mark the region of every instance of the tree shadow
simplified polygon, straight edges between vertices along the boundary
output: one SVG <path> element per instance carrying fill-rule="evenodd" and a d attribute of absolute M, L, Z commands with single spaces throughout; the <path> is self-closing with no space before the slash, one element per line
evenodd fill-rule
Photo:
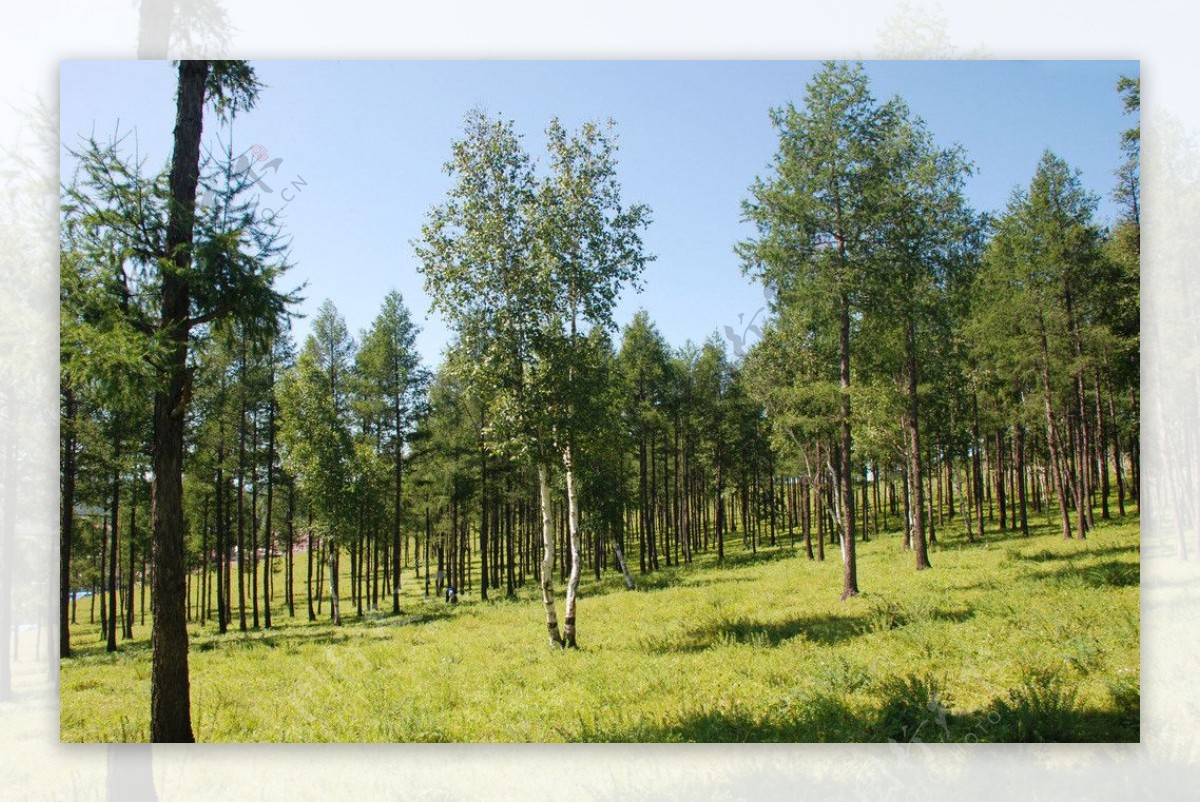
<path fill-rule="evenodd" d="M 737 547 L 738 551 L 727 551 L 722 561 L 713 560 L 710 568 L 735 568 L 773 562 L 798 557 L 801 553 L 800 543 L 795 547 L 783 543 L 779 543 L 774 546 L 767 545 L 759 547 L 757 551 L 752 551 L 738 543 Z"/>
<path fill-rule="evenodd" d="M 1030 510 L 1029 535 L 1025 536 L 1010 523 L 1004 530 L 999 529 L 997 521 L 988 521 L 983 535 L 976 534 L 972 540 L 968 540 L 960 521 L 938 531 L 940 548 L 983 548 L 989 546 L 1005 545 L 1010 547 L 1032 543 L 1043 537 L 1052 536 L 1059 542 L 1079 544 L 1075 539 L 1063 542 L 1061 525 L 1056 521 L 1046 519 L 1044 514 L 1035 514 Z M 1113 526 L 1120 526 L 1139 522 L 1139 514 L 1135 512 L 1122 517 L 1115 515 L 1106 522 L 1098 519 L 1097 530 Z M 1086 546 L 1081 548 L 1081 553 L 1102 554 L 1130 551 L 1140 551 L 1140 545 L 1128 545 L 1087 550 Z M 1066 555 L 1046 550 L 1044 559 L 1066 558 Z"/>
<path fill-rule="evenodd" d="M 125 659 L 141 657 L 150 653 L 151 646 L 149 638 L 130 641 L 119 641 L 117 650 L 113 652 L 107 651 L 105 642 L 101 640 L 85 644 L 73 644 L 71 648 L 71 656 L 67 659 L 60 659 L 60 667 L 63 660 L 93 663 L 108 660 L 115 662 Z"/>
<path fill-rule="evenodd" d="M 325 622 L 312 622 L 301 625 L 276 629 L 220 634 L 210 634 L 202 640 L 194 640 L 190 649 L 199 652 L 240 648 L 244 649 L 288 647 L 301 644 L 322 645 L 338 644 L 357 639 L 387 639 L 391 630 L 432 623 L 453 617 L 454 613 L 450 611 L 432 611 L 418 614 L 394 616 L 390 615 L 362 619 L 346 618 L 344 626 L 338 627 Z"/>
<path fill-rule="evenodd" d="M 745 617 L 721 617 L 700 624 L 678 635 L 668 635 L 654 640 L 646 646 L 653 653 L 682 652 L 687 653 L 700 652 L 717 647 L 741 644 L 757 647 L 773 648 L 797 638 L 823 645 L 834 645 L 861 635 L 865 627 L 865 620 L 860 617 L 822 615 L 771 621 L 760 621 Z"/>
<path fill-rule="evenodd" d="M 1079 584 L 1098 589 L 1110 588 L 1135 587 L 1140 585 L 1140 563 L 1118 560 L 1107 560 L 1099 563 L 1080 567 L 1073 562 L 1052 571 L 1032 573 L 1029 578 L 1039 581 L 1055 583 Z"/>
<path fill-rule="evenodd" d="M 762 712 L 724 703 L 696 707 L 669 717 L 624 719 L 614 723 L 584 726 L 581 737 L 586 742 L 681 742 L 704 743 L 752 742 L 819 743 L 976 743 L 1053 742 L 1076 743 L 1136 743 L 1141 739 L 1138 708 L 1122 711 L 1076 708 L 1057 711 L 1011 712 L 1004 719 L 994 709 L 957 713 L 943 706 L 939 696 L 930 697 L 919 688 L 894 683 L 874 707 L 851 707 L 833 694 L 819 693 L 783 698 L 778 706 Z"/>
<path fill-rule="evenodd" d="M 1139 542 L 1134 544 L 1116 545 L 1112 545 L 1104 547 L 1088 548 L 1083 549 L 1079 554 L 1080 556 L 1091 557 L 1096 557 L 1113 556 L 1135 554 L 1140 556 L 1141 550 L 1141 546 Z"/>
<path fill-rule="evenodd" d="M 775 713 L 761 714 L 735 706 L 710 706 L 689 711 L 673 719 L 637 720 L 584 728 L 582 741 L 589 742 L 628 743 L 795 743 L 864 741 L 866 734 L 866 724 L 842 702 L 828 695 L 819 695 Z"/>

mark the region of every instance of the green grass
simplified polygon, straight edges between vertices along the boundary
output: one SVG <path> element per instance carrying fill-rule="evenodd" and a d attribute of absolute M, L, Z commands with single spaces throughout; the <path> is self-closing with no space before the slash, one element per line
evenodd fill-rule
<path fill-rule="evenodd" d="M 947 527 L 930 554 L 934 569 L 918 573 L 893 532 L 858 546 L 861 596 L 840 602 L 841 566 L 835 549 L 823 564 L 786 545 L 743 555 L 737 538 L 723 567 L 711 556 L 639 580 L 639 591 L 626 593 L 616 573 L 599 583 L 584 578 L 579 605 L 579 651 L 550 651 L 540 601 L 530 585 L 514 599 L 481 603 L 474 594 L 456 606 L 420 597 L 424 585 L 407 574 L 402 616 L 371 612 L 359 620 L 347 603 L 343 628 L 302 616 L 290 620 L 277 598 L 270 631 L 215 633 L 215 623 L 190 626 L 192 711 L 196 738 L 204 742 L 889 741 L 1137 741 L 1139 737 L 1139 530 L 1136 516 L 1098 527 L 1085 542 L 1065 541 L 1044 525 L 1027 538 L 993 531 L 973 545 Z M 150 654 L 146 627 L 114 654 L 105 653 L 95 625 L 72 630 L 77 654 L 61 667 L 61 729 L 64 742 L 147 740 Z"/>

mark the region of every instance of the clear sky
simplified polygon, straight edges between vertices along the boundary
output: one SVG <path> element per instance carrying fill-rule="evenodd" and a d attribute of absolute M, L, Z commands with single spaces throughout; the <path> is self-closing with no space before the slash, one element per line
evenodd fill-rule
<path fill-rule="evenodd" d="M 740 203 L 755 176 L 763 175 L 777 145 L 767 111 L 790 100 L 801 105 L 806 82 L 819 65 L 811 62 L 772 61 L 454 62 L 314 62 L 254 61 L 263 89 L 256 109 L 239 117 L 231 130 L 235 153 L 259 145 L 278 166 L 264 173 L 263 209 L 281 210 L 292 238 L 292 283 L 308 282 L 300 312 L 310 315 L 326 297 L 334 301 L 354 334 L 369 326 L 389 289 L 398 289 L 424 330 L 417 341 L 427 364 L 436 365 L 450 334 L 429 306 L 411 247 L 429 208 L 443 199 L 449 183 L 442 169 L 467 111 L 476 106 L 513 120 L 532 155 L 542 153 L 544 127 L 553 115 L 571 127 L 589 119 L 616 119 L 621 143 L 619 172 L 626 202 L 646 202 L 654 212 L 644 243 L 656 259 L 646 270 L 643 293 L 625 292 L 616 319 L 623 325 L 643 306 L 673 346 L 731 328 L 740 334 L 764 305 L 761 289 L 742 276 L 732 246 L 751 232 L 740 220 Z M 977 210 L 1000 212 L 1014 186 L 1027 185 L 1042 151 L 1051 149 L 1081 171 L 1084 186 L 1101 197 L 1100 218 L 1111 222 L 1116 210 L 1108 197 L 1120 157 L 1119 133 L 1130 125 L 1114 87 L 1119 76 L 1139 74 L 1136 61 L 912 61 L 865 63 L 876 98 L 901 95 L 942 144 L 961 143 L 977 169 L 967 188 Z M 136 132 L 137 147 L 152 169 L 164 164 L 170 154 L 176 71 L 165 61 L 67 61 L 61 67 L 61 132 L 64 146 L 75 145 L 81 135 Z M 207 144 L 231 135 L 210 116 L 204 124 Z M 301 344 L 309 324 L 302 320 L 294 328 Z M 62 176 L 69 176 L 71 160 L 64 150 Z"/>

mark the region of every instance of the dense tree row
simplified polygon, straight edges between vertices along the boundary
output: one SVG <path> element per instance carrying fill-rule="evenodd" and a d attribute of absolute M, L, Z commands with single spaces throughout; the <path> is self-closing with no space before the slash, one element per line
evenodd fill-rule
<path fill-rule="evenodd" d="M 772 314 L 749 353 L 733 361 L 717 334 L 700 344 L 669 345 L 644 310 L 618 330 L 613 306 L 651 260 L 640 241 L 651 211 L 622 199 L 614 125 L 589 123 L 574 132 L 551 120 L 544 162 L 530 156 L 510 122 L 472 111 L 446 165 L 451 187 L 412 243 L 429 292 L 455 336 L 439 367 L 421 365 L 412 315 L 398 292 L 387 295 L 372 325 L 354 338 L 331 300 L 321 305 L 300 348 L 291 341 L 289 309 L 297 296 L 276 289 L 288 262 L 280 230 L 254 217 L 249 178 L 233 169 L 232 151 L 201 159 L 196 148 L 204 103 L 229 116 L 252 105 L 258 85 L 244 63 L 181 63 L 175 148 L 169 170 L 147 177 L 117 143 L 84 143 L 77 174 L 64 186 L 61 301 L 62 655 L 70 655 L 69 624 L 80 622 L 79 590 L 112 651 L 145 620 L 148 587 L 156 657 L 154 687 L 183 678 L 182 691 L 155 692 L 153 739 L 188 740 L 185 623 L 244 630 L 272 627 L 272 616 L 343 619 L 375 612 L 400 613 L 403 580 L 437 600 L 540 594 L 552 646 L 576 646 L 580 577 L 611 572 L 630 590 L 640 577 L 707 555 L 785 547 L 822 561 L 836 545 L 843 567 L 842 598 L 860 591 L 855 542 L 897 531 L 919 570 L 932 568 L 930 547 L 949 526 L 976 540 L 992 529 L 1029 531 L 1030 517 L 1054 513 L 1065 537 L 1085 537 L 1097 516 L 1124 515 L 1138 492 L 1138 139 L 1136 127 L 1120 143 L 1127 157 L 1117 175 L 1122 219 L 1106 230 L 1076 171 L 1049 152 L 999 215 L 978 214 L 964 199 L 971 166 L 961 148 L 944 148 L 899 98 L 877 102 L 861 66 L 827 63 L 810 82 L 804 104 L 771 111 L 780 146 L 765 175 L 751 184 L 742 209 L 755 234 L 736 246 L 745 271 L 766 284 Z M 1128 112 L 1137 112 L 1137 82 L 1121 82 Z M 555 579 L 567 589 L 561 630 L 554 595 Z"/>

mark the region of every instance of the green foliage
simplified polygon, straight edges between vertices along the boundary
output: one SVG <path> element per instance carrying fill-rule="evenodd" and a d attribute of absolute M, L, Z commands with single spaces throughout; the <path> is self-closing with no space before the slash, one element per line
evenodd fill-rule
<path fill-rule="evenodd" d="M 931 621 L 936 615 L 936 610 L 928 598 L 919 598 L 907 601 L 885 598 L 870 598 L 867 621 L 869 629 L 876 632 L 884 632 L 912 624 Z"/>
<path fill-rule="evenodd" d="M 994 703 L 991 710 L 997 718 L 997 731 L 989 735 L 993 741 L 1028 742 L 1076 742 L 1080 735 L 1077 722 L 1078 696 L 1072 684 L 1061 676 L 1057 670 L 1044 668 L 1030 668 L 1025 671 L 1022 681 Z"/>
<path fill-rule="evenodd" d="M 1088 584 L 1094 587 L 1100 587 L 1111 586 L 1116 587 L 1137 586 L 1140 582 L 1140 566 L 1120 561 L 1108 561 L 1090 567 L 1085 571 L 1083 576 Z"/>
<path fill-rule="evenodd" d="M 282 377 L 279 390 L 281 412 L 280 433 L 284 463 L 299 481 L 318 519 L 334 542 L 353 519 L 353 510 L 348 502 L 353 480 L 354 448 L 350 417 L 350 361 L 353 345 L 343 320 L 332 302 L 326 301 L 321 306 L 309 336 L 294 368 Z"/>
<path fill-rule="evenodd" d="M 952 741 L 948 722 L 953 700 L 945 694 L 944 685 L 931 675 L 910 675 L 888 678 L 878 685 L 878 692 L 883 702 L 873 726 L 872 741 L 915 742 Z"/>

